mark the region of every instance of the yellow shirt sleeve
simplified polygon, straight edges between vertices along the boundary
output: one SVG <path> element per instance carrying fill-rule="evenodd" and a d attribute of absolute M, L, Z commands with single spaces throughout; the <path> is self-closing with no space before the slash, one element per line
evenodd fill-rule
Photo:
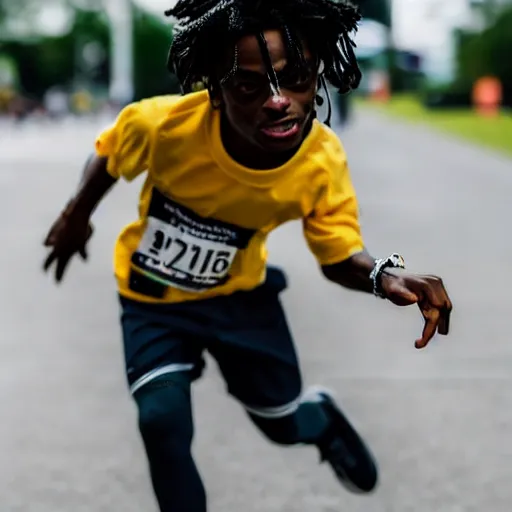
<path fill-rule="evenodd" d="M 121 111 L 113 125 L 106 129 L 97 137 L 95 145 L 97 156 L 108 157 L 107 172 L 116 179 L 123 178 L 130 182 L 143 172 L 147 171 L 151 140 L 152 126 L 140 101 L 127 106 Z"/>
<path fill-rule="evenodd" d="M 338 165 L 336 169 L 332 169 L 329 173 L 329 180 L 322 193 L 312 214 L 305 218 L 303 223 L 305 237 L 310 249 L 321 266 L 334 264 L 343 261 L 364 249 L 364 245 L 359 222 L 359 211 L 357 197 L 351 179 L 346 157 L 343 152 L 343 159 Z"/>

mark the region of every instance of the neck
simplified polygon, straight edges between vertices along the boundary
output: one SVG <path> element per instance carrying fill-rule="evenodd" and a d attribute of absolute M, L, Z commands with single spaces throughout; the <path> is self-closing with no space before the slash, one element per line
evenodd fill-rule
<path fill-rule="evenodd" d="M 229 156 L 239 164 L 254 170 L 270 170 L 282 166 L 293 157 L 298 150 L 300 146 L 283 153 L 276 153 L 266 152 L 251 143 L 233 128 L 224 115 L 221 115 L 221 138 L 225 149 Z M 306 132 L 308 134 L 309 128 Z"/>

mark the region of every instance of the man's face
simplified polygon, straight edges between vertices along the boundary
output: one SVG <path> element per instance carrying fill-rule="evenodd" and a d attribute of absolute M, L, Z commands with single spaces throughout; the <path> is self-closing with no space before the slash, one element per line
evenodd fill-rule
<path fill-rule="evenodd" d="M 238 58 L 238 72 L 221 89 L 223 108 L 231 128 L 251 147 L 273 153 L 287 152 L 299 146 L 305 136 L 305 132 L 312 115 L 317 86 L 317 64 L 309 50 L 303 47 L 304 59 L 311 65 L 306 76 L 299 77 L 287 60 L 287 51 L 281 32 L 277 30 L 266 30 L 264 34 L 273 67 L 278 77 L 279 89 L 277 94 L 271 87 L 257 37 L 252 35 L 246 36 L 237 42 Z"/>

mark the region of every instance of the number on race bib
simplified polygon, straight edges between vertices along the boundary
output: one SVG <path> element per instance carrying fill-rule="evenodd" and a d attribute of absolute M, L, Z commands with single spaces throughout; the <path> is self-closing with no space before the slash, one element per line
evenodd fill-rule
<path fill-rule="evenodd" d="M 232 258 L 232 252 L 225 250 L 206 249 L 196 244 L 190 245 L 181 239 L 168 236 L 161 230 L 158 230 L 153 233 L 154 239 L 152 244 L 148 252 L 152 255 L 158 257 L 153 259 L 155 262 L 159 262 L 167 269 L 179 269 L 199 275 L 211 274 L 220 275 L 224 275 L 229 268 Z M 185 266 L 182 262 L 186 262 Z"/>
<path fill-rule="evenodd" d="M 131 258 L 134 266 L 156 280 L 180 289 L 198 291 L 209 289 L 223 284 L 229 278 L 228 274 L 239 249 L 246 247 L 254 231 L 224 223 L 213 219 L 203 219 L 192 212 L 162 196 L 158 191 L 154 190 L 146 227 L 144 234 L 137 249 Z"/>

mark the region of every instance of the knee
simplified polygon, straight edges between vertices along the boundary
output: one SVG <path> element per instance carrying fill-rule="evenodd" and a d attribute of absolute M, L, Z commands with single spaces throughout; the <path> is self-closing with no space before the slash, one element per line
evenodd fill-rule
<path fill-rule="evenodd" d="M 282 446 L 290 446 L 298 443 L 298 430 L 294 415 L 291 415 L 279 418 L 265 418 L 257 416 L 251 414 L 251 419 L 261 432 L 269 441 Z"/>
<path fill-rule="evenodd" d="M 138 390 L 134 396 L 138 409 L 139 430 L 145 439 L 150 438 L 156 439 L 167 438 L 174 438 L 181 443 L 186 443 L 191 441 L 193 434 L 193 429 L 189 390 L 185 389 L 179 383 L 171 379 L 151 383 Z"/>

